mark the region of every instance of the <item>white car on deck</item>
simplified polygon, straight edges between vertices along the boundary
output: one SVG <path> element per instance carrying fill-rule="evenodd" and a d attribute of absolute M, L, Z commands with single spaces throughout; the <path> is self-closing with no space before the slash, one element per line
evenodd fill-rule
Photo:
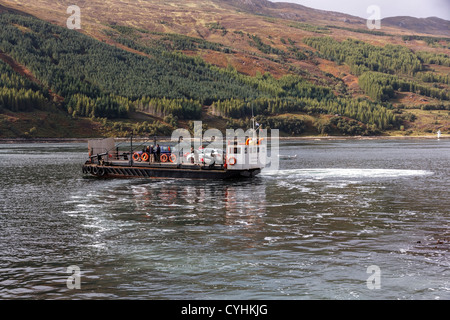
<path fill-rule="evenodd" d="M 203 162 L 208 165 L 215 163 L 216 164 L 223 164 L 223 150 L 210 148 L 200 148 L 194 153 L 190 153 L 186 155 L 186 158 L 187 162 L 194 163 L 203 163 Z"/>

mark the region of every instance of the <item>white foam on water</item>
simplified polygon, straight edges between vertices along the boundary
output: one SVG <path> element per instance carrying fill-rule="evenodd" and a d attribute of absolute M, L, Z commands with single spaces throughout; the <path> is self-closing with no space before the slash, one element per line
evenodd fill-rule
<path fill-rule="evenodd" d="M 330 178 L 355 178 L 359 179 L 364 178 L 396 178 L 432 175 L 434 172 L 423 170 L 415 170 L 393 169 L 381 169 L 341 168 L 318 168 L 316 169 L 293 169 L 271 170 L 262 170 L 260 176 L 265 177 L 278 177 L 309 178 L 319 179 Z"/>

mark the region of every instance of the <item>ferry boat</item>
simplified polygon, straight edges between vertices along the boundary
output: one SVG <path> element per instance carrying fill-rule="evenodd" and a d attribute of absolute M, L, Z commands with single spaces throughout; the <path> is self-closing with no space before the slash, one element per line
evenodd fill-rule
<path fill-rule="evenodd" d="M 121 151 L 113 138 L 88 140 L 89 158 L 82 167 L 82 173 L 104 178 L 174 178 L 197 179 L 216 179 L 249 178 L 256 176 L 265 166 L 265 161 L 267 146 L 264 140 L 247 137 L 243 142 L 241 138 L 226 142 L 225 149 L 210 149 L 201 147 L 183 154 L 182 150 L 178 150 L 173 146 L 156 144 L 156 138 L 153 144 L 139 149 L 133 149 L 132 136 L 129 150 Z M 159 153 L 156 151 L 159 145 Z"/>

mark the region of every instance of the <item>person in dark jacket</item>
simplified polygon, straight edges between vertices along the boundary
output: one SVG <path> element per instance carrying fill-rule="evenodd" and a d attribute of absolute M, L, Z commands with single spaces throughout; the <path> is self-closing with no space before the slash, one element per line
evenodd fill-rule
<path fill-rule="evenodd" d="M 156 162 L 160 162 L 160 158 L 161 150 L 159 144 L 156 145 L 155 156 L 155 160 Z"/>
<path fill-rule="evenodd" d="M 150 162 L 151 160 L 151 150 L 150 146 L 146 146 L 145 150 L 145 154 L 146 152 L 148 156 L 148 160 L 146 161 Z"/>

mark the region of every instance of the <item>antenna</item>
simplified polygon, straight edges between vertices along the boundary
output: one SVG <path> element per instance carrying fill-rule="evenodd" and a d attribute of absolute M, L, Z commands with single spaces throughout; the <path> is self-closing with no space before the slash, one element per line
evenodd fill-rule
<path fill-rule="evenodd" d="M 133 130 L 131 131 L 130 140 L 130 166 L 133 166 Z"/>
<path fill-rule="evenodd" d="M 255 128 L 254 119 L 253 104 L 252 105 L 252 123 L 253 131 Z"/>
<path fill-rule="evenodd" d="M 253 137 L 252 137 L 255 142 L 257 140 L 257 136 L 255 126 L 255 119 L 253 109 L 253 103 L 252 106 L 252 125 Z"/>

